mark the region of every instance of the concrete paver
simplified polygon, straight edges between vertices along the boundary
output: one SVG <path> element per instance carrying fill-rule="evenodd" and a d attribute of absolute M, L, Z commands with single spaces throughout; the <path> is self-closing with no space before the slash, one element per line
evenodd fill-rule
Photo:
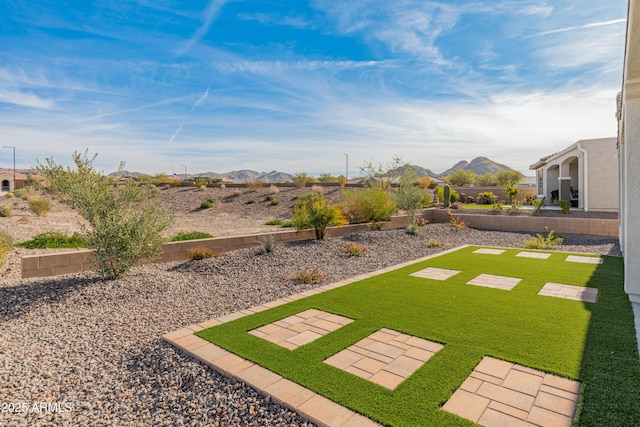
<path fill-rule="evenodd" d="M 248 332 L 248 333 L 271 342 L 285 348 L 292 350 L 309 343 L 352 322 L 352 319 L 315 309 L 309 309 L 299 313 L 279 320 Z"/>
<path fill-rule="evenodd" d="M 535 252 L 530 252 L 524 251 L 517 254 L 515 255 L 518 257 L 530 258 L 535 259 L 547 259 L 549 258 L 551 254 L 547 253 Z"/>
<path fill-rule="evenodd" d="M 505 290 L 510 290 L 518 284 L 522 279 L 510 277 L 492 275 L 488 274 L 481 274 L 476 277 L 466 284 L 472 285 L 493 288 Z"/>
<path fill-rule="evenodd" d="M 599 289 L 590 287 L 581 287 L 579 286 L 547 282 L 544 286 L 538 293 L 538 295 L 567 299 L 592 303 L 596 303 Z"/>
<path fill-rule="evenodd" d="M 454 270 L 443 269 L 432 267 L 427 268 L 410 274 L 410 276 L 442 281 L 454 276 L 461 272 Z"/>
<path fill-rule="evenodd" d="M 581 256 L 569 255 L 565 260 L 565 261 L 570 262 L 585 263 L 590 264 L 601 264 L 603 263 L 603 259 L 598 257 L 591 257 Z"/>
<path fill-rule="evenodd" d="M 398 385 L 412 374 L 431 358 L 436 352 L 442 349 L 443 345 L 420 338 L 410 336 L 388 329 L 384 328 L 377 331 L 342 351 L 326 359 L 325 363 L 390 389 L 395 389 Z"/>
<path fill-rule="evenodd" d="M 541 427 L 571 426 L 580 389 L 580 382 L 560 377 L 490 357 L 484 357 L 469 376 L 445 404 L 442 409 L 487 427 L 515 426 L 532 427 L 536 426 Z"/>
<path fill-rule="evenodd" d="M 505 252 L 505 250 L 499 249 L 484 248 L 480 248 L 472 252 L 472 253 L 477 254 L 499 255 Z"/>

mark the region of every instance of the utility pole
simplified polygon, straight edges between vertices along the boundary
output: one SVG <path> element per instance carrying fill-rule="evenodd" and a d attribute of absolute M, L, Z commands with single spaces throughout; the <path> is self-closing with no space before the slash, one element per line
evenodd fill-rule
<path fill-rule="evenodd" d="M 348 155 L 347 153 L 343 153 L 346 157 L 346 173 L 345 177 L 348 182 L 349 177 L 349 173 L 348 160 Z"/>
<path fill-rule="evenodd" d="M 184 167 L 184 174 L 183 181 L 186 181 L 187 175 L 187 165 L 180 165 Z"/>
<path fill-rule="evenodd" d="M 13 181 L 14 189 L 15 191 L 16 181 L 16 175 L 15 156 L 15 147 L 9 146 L 3 146 L 3 148 L 9 148 L 13 149 Z"/>

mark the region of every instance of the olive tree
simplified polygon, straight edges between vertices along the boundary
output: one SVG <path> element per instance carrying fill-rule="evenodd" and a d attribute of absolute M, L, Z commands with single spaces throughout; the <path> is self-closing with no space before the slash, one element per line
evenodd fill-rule
<path fill-rule="evenodd" d="M 137 262 L 143 259 L 151 260 L 160 257 L 165 240 L 160 233 L 173 223 L 173 214 L 161 206 L 159 201 L 151 196 L 147 189 L 138 185 L 133 179 L 122 185 L 118 185 L 102 177 L 93 167 L 93 161 L 96 157 L 89 158 L 87 151 L 83 154 L 76 151 L 72 156 L 76 169 L 60 167 L 52 158 L 45 159 L 45 164 L 38 163 L 36 170 L 46 179 L 48 191 L 59 196 L 61 201 L 71 207 L 87 220 L 90 227 L 85 227 L 83 233 L 88 246 L 96 255 L 96 272 L 107 279 L 115 279 L 121 277 Z"/>
<path fill-rule="evenodd" d="M 407 168 L 399 180 L 398 185 L 392 195 L 393 200 L 398 208 L 406 211 L 408 219 L 408 226 L 415 224 L 416 213 L 423 205 L 423 198 L 425 193 L 420 187 L 415 185 L 418 175 L 413 169 Z"/>

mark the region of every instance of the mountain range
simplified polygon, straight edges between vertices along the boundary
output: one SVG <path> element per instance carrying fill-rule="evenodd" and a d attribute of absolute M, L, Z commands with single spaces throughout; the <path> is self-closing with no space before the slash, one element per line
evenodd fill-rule
<path fill-rule="evenodd" d="M 460 169 L 472 171 L 478 175 L 482 175 L 488 173 L 495 173 L 501 170 L 513 170 L 507 166 L 493 161 L 485 157 L 477 157 L 469 162 L 465 160 L 460 161 L 450 168 L 439 174 L 417 165 L 404 165 L 397 169 L 402 173 L 406 168 L 410 167 L 420 176 L 428 175 L 434 178 L 443 178 Z M 187 174 L 186 179 L 203 177 L 220 179 L 228 182 L 241 183 L 257 180 L 268 182 L 288 182 L 292 181 L 293 175 L 288 173 L 276 171 L 266 172 L 259 172 L 243 169 L 245 170 L 234 171 L 223 173 L 208 172 L 195 174 Z M 136 178 L 145 174 L 137 172 L 121 171 L 112 173 L 108 176 L 119 176 Z M 177 174 L 178 176 L 183 177 L 183 174 Z"/>

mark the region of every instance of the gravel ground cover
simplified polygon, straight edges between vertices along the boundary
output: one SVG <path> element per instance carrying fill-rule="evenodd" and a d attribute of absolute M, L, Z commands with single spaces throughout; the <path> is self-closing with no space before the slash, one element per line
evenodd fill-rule
<path fill-rule="evenodd" d="M 125 426 L 169 425 L 174 426 L 295 426 L 307 424 L 294 413 L 274 403 L 243 384 L 223 377 L 165 343 L 159 337 L 166 332 L 319 286 L 315 284 L 299 284 L 290 278 L 303 268 L 318 268 L 328 276 L 324 284 L 442 251 L 447 247 L 431 247 L 435 241 L 455 247 L 463 244 L 520 247 L 529 234 L 456 229 L 445 223 L 424 226 L 419 236 L 410 235 L 403 230 L 373 231 L 354 233 L 341 238 L 322 241 L 302 241 L 279 245 L 273 253 L 261 253 L 259 248 L 234 251 L 213 259 L 194 262 L 151 264 L 134 269 L 123 279 L 107 283 L 89 272 L 46 279 L 1 279 L 0 284 L 0 405 L 0 426 L 112 425 Z M 558 250 L 597 254 L 620 255 L 617 239 L 568 234 Z M 363 257 L 349 257 L 343 251 L 350 241 L 369 248 Z"/>

